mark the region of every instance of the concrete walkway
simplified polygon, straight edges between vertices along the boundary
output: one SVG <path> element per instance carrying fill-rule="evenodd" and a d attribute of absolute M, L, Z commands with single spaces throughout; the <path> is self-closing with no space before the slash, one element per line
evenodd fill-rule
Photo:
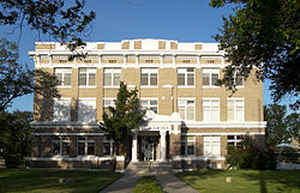
<path fill-rule="evenodd" d="M 164 173 L 166 174 L 161 174 L 156 176 L 156 178 L 162 187 L 164 192 L 167 193 L 198 193 L 198 192 L 186 184 L 171 173 Z"/>
<path fill-rule="evenodd" d="M 137 182 L 138 178 L 142 177 L 138 175 L 137 176 L 135 172 L 131 171 L 126 171 L 124 176 L 109 186 L 105 189 L 99 192 L 100 193 L 132 193 L 135 186 Z"/>

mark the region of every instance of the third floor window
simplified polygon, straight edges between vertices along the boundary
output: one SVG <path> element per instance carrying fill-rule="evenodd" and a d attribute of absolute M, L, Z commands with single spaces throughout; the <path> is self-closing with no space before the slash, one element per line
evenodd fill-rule
<path fill-rule="evenodd" d="M 195 72 L 194 68 L 179 68 L 177 71 L 177 85 L 180 86 L 194 86 L 195 84 L 194 85 L 195 76 Z"/>
<path fill-rule="evenodd" d="M 58 86 L 66 87 L 70 87 L 71 86 L 72 78 L 72 68 L 55 68 L 54 71 L 54 73 L 57 78 L 59 82 L 59 85 Z"/>
<path fill-rule="evenodd" d="M 141 86 L 147 86 L 151 87 L 153 86 L 157 86 L 158 80 L 158 69 L 156 68 L 142 68 L 141 71 Z"/>
<path fill-rule="evenodd" d="M 105 68 L 104 71 L 104 86 L 109 87 L 119 87 L 120 83 L 121 73 L 121 69 L 119 68 Z"/>
<path fill-rule="evenodd" d="M 84 87 L 92 87 L 96 86 L 96 68 L 79 68 L 79 86 Z"/>

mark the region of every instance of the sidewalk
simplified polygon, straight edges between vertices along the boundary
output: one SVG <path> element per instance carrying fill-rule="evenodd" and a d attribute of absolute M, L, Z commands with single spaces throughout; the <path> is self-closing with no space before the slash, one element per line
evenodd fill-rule
<path fill-rule="evenodd" d="M 161 174 L 156 176 L 157 179 L 159 183 L 162 187 L 164 192 L 167 193 L 198 193 L 198 192 L 180 180 L 171 173 L 164 173 L 166 174 Z"/>
<path fill-rule="evenodd" d="M 122 177 L 118 180 L 103 190 L 98 193 L 132 193 L 135 186 L 137 182 L 138 178 L 142 177 L 135 174 L 137 173 L 130 171 L 126 171 L 124 176 Z"/>

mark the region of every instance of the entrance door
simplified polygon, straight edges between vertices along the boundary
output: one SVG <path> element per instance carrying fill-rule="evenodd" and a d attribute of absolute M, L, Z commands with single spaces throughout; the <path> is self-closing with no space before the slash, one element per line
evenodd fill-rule
<path fill-rule="evenodd" d="M 155 143 L 152 141 L 146 139 L 148 138 L 144 138 L 142 142 L 142 152 L 144 156 L 142 157 L 144 157 L 144 161 L 154 161 L 155 159 L 154 155 L 155 151 L 154 152 L 155 148 Z"/>

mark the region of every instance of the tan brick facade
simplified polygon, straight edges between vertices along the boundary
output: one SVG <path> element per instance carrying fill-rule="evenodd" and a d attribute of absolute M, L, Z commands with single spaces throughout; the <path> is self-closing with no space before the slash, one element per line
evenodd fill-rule
<path fill-rule="evenodd" d="M 35 93 L 34 100 L 34 120 L 39 123 L 47 123 L 48 126 L 35 127 L 35 133 L 45 133 L 50 136 L 35 136 L 32 157 L 51 157 L 51 148 L 49 144 L 51 140 L 51 133 L 68 133 L 72 142 L 70 156 L 77 157 L 77 146 L 76 135 L 83 134 L 96 143 L 96 156 L 103 157 L 103 142 L 104 136 L 89 136 L 101 133 L 98 128 L 92 127 L 71 126 L 79 123 L 79 100 L 86 98 L 96 99 L 95 116 L 97 121 L 102 121 L 103 109 L 103 100 L 107 98 L 115 98 L 118 91 L 118 86 L 104 86 L 104 71 L 108 69 L 120 69 L 120 80 L 125 82 L 131 88 L 137 88 L 139 97 L 143 99 L 157 99 L 158 114 L 168 116 L 179 112 L 178 100 L 183 99 L 194 100 L 194 120 L 181 120 L 182 124 L 177 128 L 180 132 L 176 132 L 175 125 L 170 122 L 167 126 L 172 129 L 168 131 L 167 158 L 174 161 L 174 168 L 183 168 L 225 167 L 225 157 L 227 153 L 227 135 L 253 135 L 262 145 L 264 140 L 262 82 L 257 81 L 254 69 L 239 89 L 234 94 L 223 86 L 205 86 L 203 72 L 207 69 L 217 69 L 222 79 L 222 71 L 229 63 L 218 50 L 218 44 L 213 44 L 208 46 L 204 43 L 189 43 L 185 44 L 180 42 L 164 40 L 126 40 L 117 44 L 103 43 L 87 44 L 87 49 L 93 50 L 84 58 L 76 58 L 71 61 L 57 43 L 37 43 L 35 53 L 31 54 L 34 59 L 36 67 L 53 74 L 55 69 L 72 68 L 71 86 L 59 86 L 58 90 L 62 98 L 70 99 L 70 126 L 60 125 L 51 127 L 54 110 L 54 99 L 45 99 Z M 208 161 L 204 157 L 204 141 L 205 136 L 220 137 L 220 158 Z M 205 122 L 204 117 L 203 101 L 210 98 L 219 99 L 219 120 L 212 122 Z M 232 98 L 243 99 L 244 117 L 242 122 L 232 122 L 228 120 L 229 115 L 228 100 Z M 195 136 L 195 154 L 192 160 L 176 161 L 178 157 L 182 157 L 182 136 Z M 79 69 L 85 67 L 96 69 L 96 85 L 91 87 L 79 86 Z M 157 69 L 157 84 L 149 86 L 141 85 L 142 69 L 150 70 Z M 185 86 L 179 85 L 179 71 L 187 68 L 192 71 L 193 85 Z M 78 163 L 74 162 L 73 167 L 88 166 L 94 168 L 101 168 L 101 162 L 88 161 L 84 163 Z M 48 164 L 52 166 L 67 168 L 71 167 L 71 161 L 55 161 Z M 156 158 L 161 160 L 161 141 L 156 146 Z M 42 161 L 34 161 L 30 163 L 39 167 Z M 58 49 L 47 54 L 44 50 Z M 185 74 L 185 81 L 192 76 Z M 207 50 L 215 45 L 215 50 Z M 207 51 L 214 54 L 209 55 Z"/>

